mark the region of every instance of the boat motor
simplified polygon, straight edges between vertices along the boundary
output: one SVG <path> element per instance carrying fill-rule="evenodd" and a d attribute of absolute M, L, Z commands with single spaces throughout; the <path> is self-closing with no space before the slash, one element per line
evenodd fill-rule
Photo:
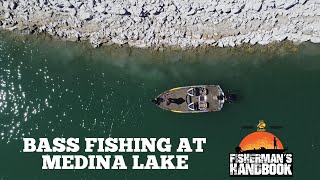
<path fill-rule="evenodd" d="M 163 101 L 164 103 L 164 99 L 159 97 L 154 99 L 151 101 L 157 105 L 160 105 Z"/>
<path fill-rule="evenodd" d="M 230 92 L 227 92 L 225 96 L 225 99 L 227 103 L 232 103 L 237 101 L 238 100 L 238 96 L 234 93 Z"/>

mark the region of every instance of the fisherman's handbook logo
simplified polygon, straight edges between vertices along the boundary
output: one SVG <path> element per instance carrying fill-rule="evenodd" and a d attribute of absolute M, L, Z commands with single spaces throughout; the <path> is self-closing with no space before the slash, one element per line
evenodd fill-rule
<path fill-rule="evenodd" d="M 229 175 L 232 176 L 293 176 L 293 153 L 287 153 L 282 143 L 276 136 L 269 132 L 266 132 L 266 123 L 260 120 L 257 126 L 257 131 L 250 134 L 243 138 L 239 146 L 235 148 L 236 153 L 230 153 L 229 160 L 230 164 Z"/>

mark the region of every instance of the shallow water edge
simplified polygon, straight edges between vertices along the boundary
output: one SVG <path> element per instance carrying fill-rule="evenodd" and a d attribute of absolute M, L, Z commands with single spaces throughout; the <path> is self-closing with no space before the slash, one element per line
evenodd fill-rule
<path fill-rule="evenodd" d="M 266 45 L 259 45 L 243 44 L 236 47 L 226 47 L 222 48 L 218 47 L 204 46 L 191 49 L 171 48 L 155 49 L 149 48 L 143 49 L 134 47 L 130 47 L 127 45 L 109 45 L 103 44 L 100 48 L 95 48 L 87 41 L 81 41 L 75 42 L 50 35 L 46 33 L 34 34 L 25 34 L 18 32 L 13 32 L 5 30 L 0 30 L 0 36 L 6 37 L 9 40 L 17 43 L 21 42 L 46 43 L 53 46 L 65 46 L 72 45 L 80 48 L 90 54 L 102 55 L 107 54 L 113 57 L 123 59 L 136 55 L 147 56 L 151 57 L 147 59 L 152 59 L 156 62 L 166 61 L 166 59 L 173 59 L 173 61 L 181 61 L 179 60 L 187 61 L 193 59 L 197 59 L 197 56 L 202 55 L 201 59 L 214 60 L 228 59 L 231 57 L 257 54 L 265 56 L 271 59 L 275 56 L 282 56 L 294 54 L 303 49 L 312 47 L 319 48 L 320 44 L 316 44 L 309 42 L 305 42 L 297 44 L 291 41 L 274 42 Z"/>

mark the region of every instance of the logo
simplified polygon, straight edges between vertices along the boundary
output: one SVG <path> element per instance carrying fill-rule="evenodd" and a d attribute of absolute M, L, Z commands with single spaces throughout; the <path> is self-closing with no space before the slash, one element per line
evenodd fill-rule
<path fill-rule="evenodd" d="M 266 131 L 267 124 L 263 121 L 259 121 L 256 132 L 253 132 L 244 137 L 240 143 L 235 149 L 235 153 L 229 153 L 229 161 L 230 165 L 229 174 L 231 176 L 293 176 L 293 153 L 286 153 L 287 149 L 283 145 L 279 138 L 273 134 Z"/>
<path fill-rule="evenodd" d="M 257 131 L 265 131 L 266 123 L 262 120 L 260 120 L 258 125 L 257 126 Z"/>

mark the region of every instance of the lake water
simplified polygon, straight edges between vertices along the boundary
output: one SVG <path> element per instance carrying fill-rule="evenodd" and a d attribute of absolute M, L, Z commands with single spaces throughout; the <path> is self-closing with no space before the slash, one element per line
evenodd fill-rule
<path fill-rule="evenodd" d="M 320 160 L 319 109 L 320 95 L 320 46 L 308 43 L 298 46 L 294 46 L 284 43 L 263 48 L 259 47 L 236 49 L 209 49 L 190 52 L 180 51 L 151 52 L 146 50 L 113 47 L 93 49 L 82 43 L 73 43 L 32 36 L 21 36 L 3 31 L 0 37 L 0 178 L 5 179 L 107 179 L 189 179 L 235 179 L 229 177 L 229 155 L 246 135 L 256 130 L 255 126 L 262 118 L 267 124 L 267 131 L 275 134 L 294 156 L 294 175 L 291 179 L 319 179 L 318 164 Z M 208 142 L 204 145 L 204 153 L 189 153 L 189 170 L 137 170 L 77 170 L 41 170 L 42 162 L 41 153 L 22 153 L 23 145 L 22 137 L 81 137 L 170 137 L 175 143 L 181 137 L 206 137 Z M 197 84 L 219 84 L 225 90 L 235 90 L 241 96 L 239 102 L 234 104 L 226 104 L 221 112 L 197 114 L 177 114 L 162 110 L 151 103 L 151 99 L 167 89 L 180 86 Z M 281 128 L 268 128 L 268 126 L 281 126 Z M 243 128 L 245 125 L 253 128 Z"/>

